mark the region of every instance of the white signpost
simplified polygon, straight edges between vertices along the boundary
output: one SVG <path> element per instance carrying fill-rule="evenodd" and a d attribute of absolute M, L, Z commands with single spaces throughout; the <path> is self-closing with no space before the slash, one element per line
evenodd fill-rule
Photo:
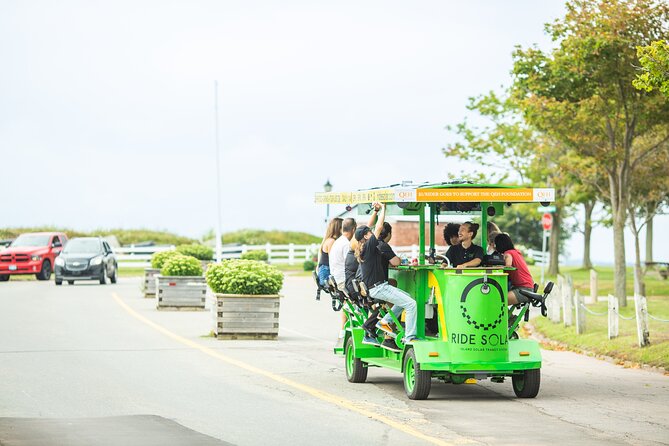
<path fill-rule="evenodd" d="M 551 213 L 544 213 L 541 220 L 543 228 L 543 239 L 542 246 L 543 260 L 541 268 L 541 284 L 544 285 L 544 273 L 546 261 L 546 248 L 548 233 L 551 229 L 553 220 Z"/>

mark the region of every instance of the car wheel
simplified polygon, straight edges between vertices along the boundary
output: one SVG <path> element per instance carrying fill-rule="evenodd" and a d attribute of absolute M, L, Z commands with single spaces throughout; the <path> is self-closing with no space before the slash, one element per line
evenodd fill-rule
<path fill-rule="evenodd" d="M 42 269 L 41 267 L 40 273 L 36 274 L 36 278 L 43 281 L 45 280 L 49 280 L 51 276 L 52 271 L 51 268 L 51 264 L 49 260 L 45 260 L 42 264 Z"/>
<path fill-rule="evenodd" d="M 55 281 L 55 285 L 59 286 L 62 285 L 63 282 L 62 279 L 60 279 L 56 278 Z"/>
<path fill-rule="evenodd" d="M 118 275 L 117 268 L 118 268 L 116 264 L 114 264 L 113 274 L 110 277 L 110 282 L 113 284 L 117 283 L 117 273 Z"/>
<path fill-rule="evenodd" d="M 68 284 L 71 285 L 72 285 L 76 282 L 73 280 L 68 280 Z"/>
<path fill-rule="evenodd" d="M 99 279 L 99 283 L 103 285 L 106 284 L 106 268 L 104 263 L 101 272 L 101 274 Z"/>
<path fill-rule="evenodd" d="M 10 275 L 0 275 L 0 282 L 4 282 L 9 280 L 10 279 Z"/>

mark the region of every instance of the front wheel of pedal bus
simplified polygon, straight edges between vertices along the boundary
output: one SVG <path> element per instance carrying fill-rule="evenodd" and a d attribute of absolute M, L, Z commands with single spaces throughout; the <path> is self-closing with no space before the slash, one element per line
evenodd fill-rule
<path fill-rule="evenodd" d="M 422 370 L 420 368 L 420 364 L 416 361 L 416 357 L 413 348 L 409 348 L 405 356 L 404 363 L 404 388 L 409 399 L 416 400 L 423 400 L 427 398 L 431 389 L 431 372 Z"/>

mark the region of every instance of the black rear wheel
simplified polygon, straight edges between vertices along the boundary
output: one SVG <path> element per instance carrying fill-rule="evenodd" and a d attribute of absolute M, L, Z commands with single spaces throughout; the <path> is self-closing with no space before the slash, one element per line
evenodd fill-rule
<path fill-rule="evenodd" d="M 356 358 L 354 354 L 353 341 L 352 337 L 349 337 L 346 344 L 345 351 L 345 362 L 346 376 L 348 381 L 354 383 L 363 383 L 366 381 L 368 370 L 360 359 Z"/>
<path fill-rule="evenodd" d="M 9 280 L 10 279 L 10 275 L 0 275 L 0 282 L 4 282 Z"/>
<path fill-rule="evenodd" d="M 69 285 L 72 285 L 76 282 L 73 280 L 69 280 L 67 281 Z"/>
<path fill-rule="evenodd" d="M 63 282 L 62 279 L 57 279 L 56 277 L 55 281 L 55 285 L 59 286 L 62 285 Z"/>
<path fill-rule="evenodd" d="M 42 281 L 50 279 L 52 271 L 51 266 L 51 264 L 49 260 L 44 260 L 40 271 L 36 276 L 37 279 Z"/>
<path fill-rule="evenodd" d="M 537 396 L 540 386 L 540 369 L 523 370 L 522 373 L 514 374 L 512 377 L 512 382 L 514 391 L 517 397 L 522 398 L 533 398 Z"/>

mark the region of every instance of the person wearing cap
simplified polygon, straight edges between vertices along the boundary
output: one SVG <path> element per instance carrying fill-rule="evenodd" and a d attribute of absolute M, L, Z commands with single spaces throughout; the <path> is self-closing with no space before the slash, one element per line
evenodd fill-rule
<path fill-rule="evenodd" d="M 389 284 L 387 275 L 388 265 L 396 266 L 400 265 L 400 259 L 395 254 L 391 259 L 388 252 L 382 252 L 379 248 L 380 243 L 378 238 L 384 229 L 385 205 L 382 205 L 378 220 L 373 232 L 369 226 L 360 226 L 355 233 L 355 237 L 358 242 L 355 254 L 361 266 L 362 278 L 372 299 L 393 303 L 392 311 L 396 317 L 400 316 L 402 311 L 406 310 L 406 322 L 404 343 L 411 342 L 416 339 L 416 302 L 409 294 Z M 376 326 L 388 334 L 393 334 L 390 324 L 391 317 L 388 313 Z M 396 351 L 400 351 L 391 338 L 389 342 L 384 342 L 383 347 Z"/>

